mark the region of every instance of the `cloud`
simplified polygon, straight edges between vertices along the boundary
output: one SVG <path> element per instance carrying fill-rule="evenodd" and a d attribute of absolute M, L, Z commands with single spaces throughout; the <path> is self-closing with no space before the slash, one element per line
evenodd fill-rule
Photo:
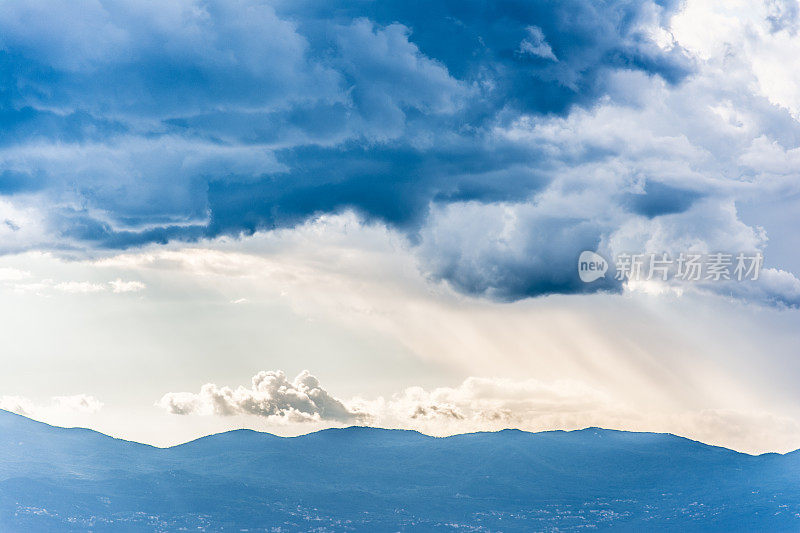
<path fill-rule="evenodd" d="M 0 9 L 1 46 L 0 149 L 0 252 L 38 249 L 101 255 L 105 250 L 294 228 L 319 215 L 352 211 L 368 223 L 379 223 L 401 233 L 416 246 L 422 272 L 465 293 L 506 300 L 553 294 L 624 290 L 611 281 L 588 285 L 578 282 L 573 263 L 583 249 L 612 253 L 622 241 L 642 252 L 680 252 L 687 242 L 709 249 L 735 244 L 730 253 L 764 251 L 769 242 L 753 223 L 745 224 L 735 207 L 744 200 L 759 204 L 796 195 L 797 122 L 796 7 L 785 1 L 723 4 L 648 0 L 608 2 L 602 9 L 589 0 L 432 3 L 423 6 L 402 1 L 340 3 L 179 0 L 166 7 L 136 0 L 74 3 L 13 0 Z M 793 296 L 746 289 L 747 299 L 796 303 Z M 767 265 L 792 275 L 790 265 Z"/>
<path fill-rule="evenodd" d="M 277 423 L 299 422 L 371 423 L 381 425 L 407 427 L 423 427 L 436 433 L 516 426 L 530 427 L 543 420 L 552 421 L 553 416 L 583 415 L 610 408 L 612 401 L 607 395 L 581 382 L 564 380 L 547 383 L 535 379 L 521 380 L 469 377 L 457 387 L 441 387 L 428 391 L 420 387 L 410 387 L 388 399 L 381 397 L 371 400 L 358 397 L 346 401 L 338 399 L 320 387 L 319 381 L 305 370 L 292 381 L 288 380 L 283 371 L 260 371 L 252 380 L 252 388 L 239 387 L 235 389 L 209 384 L 203 385 L 199 393 L 177 392 L 165 394 L 157 405 L 171 414 L 182 415 L 198 414 L 223 416 L 252 415 Z"/>
<path fill-rule="evenodd" d="M 26 416 L 41 416 L 46 418 L 74 414 L 93 414 L 98 412 L 102 409 L 104 404 L 93 396 L 85 394 L 66 396 L 53 396 L 49 404 L 35 402 L 25 397 L 10 395 L 0 396 L 0 408 L 9 411 Z"/>
<path fill-rule="evenodd" d="M 55 290 L 67 293 L 90 293 L 103 292 L 107 288 L 103 285 L 98 283 L 84 282 L 70 281 L 68 282 L 62 282 L 54 285 Z"/>
<path fill-rule="evenodd" d="M 59 396 L 53 397 L 53 401 L 57 409 L 61 410 L 78 412 L 83 413 L 95 413 L 101 410 L 104 404 L 92 396 L 84 394 L 77 394 L 79 395 L 65 396 Z"/>
<path fill-rule="evenodd" d="M 550 46 L 546 41 L 545 37 L 541 29 L 536 26 L 529 26 L 527 29 L 529 35 L 520 42 L 519 52 L 522 53 L 529 54 L 554 61 L 558 61 Z"/>
<path fill-rule="evenodd" d="M 572 430 L 591 426 L 638 431 L 667 432 L 752 453 L 778 450 L 791 451 L 800 446 L 800 422 L 793 418 L 755 409 L 746 409 L 644 410 L 616 399 L 612 393 L 591 387 L 579 381 L 564 380 L 545 382 L 533 379 L 521 380 L 469 377 L 456 387 L 445 387 L 426 390 L 420 387 L 411 387 L 387 401 L 374 402 L 375 418 L 385 425 L 415 429 L 439 435 L 473 431 L 500 430 L 508 427 L 536 431 L 563 429 Z"/>
<path fill-rule="evenodd" d="M 54 293 L 71 294 L 97 294 L 110 292 L 117 294 L 139 292 L 145 289 L 146 285 L 140 281 L 117 279 L 108 282 L 65 280 L 58 280 L 50 278 L 37 279 L 29 272 L 13 268 L 0 268 L 0 283 L 4 283 L 16 292 L 23 293 L 33 293 L 41 295 L 50 295 Z M 35 261 L 43 256 L 29 257 L 28 261 Z"/>
<path fill-rule="evenodd" d="M 614 2 L 601 11 L 588 1 L 447 5 L 421 8 L 402 2 L 339 4 L 233 2 L 182 0 L 165 7 L 139 1 L 86 3 L 79 11 L 69 2 L 8 2 L 0 13 L 4 92 L 0 101 L 0 192 L 18 210 L 32 210 L 30 217 L 8 217 L 30 246 L 46 249 L 70 248 L 91 251 L 297 225 L 315 214 L 349 209 L 409 232 L 410 237 L 424 223 L 432 202 L 524 200 L 544 186 L 539 152 L 496 137 L 492 129 L 521 114 L 566 114 L 575 106 L 591 106 L 610 94 L 605 80 L 613 71 L 637 71 L 675 83 L 688 75 L 692 63 L 679 47 L 660 49 L 646 30 L 663 25 L 674 4 Z M 28 220 L 44 220 L 42 228 Z"/>
<path fill-rule="evenodd" d="M 145 284 L 139 281 L 125 281 L 119 278 L 109 282 L 111 288 L 114 293 L 119 293 L 138 292 L 143 290 L 147 287 Z"/>
<path fill-rule="evenodd" d="M 36 408 L 33 402 L 26 398 L 20 396 L 8 395 L 0 396 L 0 409 L 26 416 L 33 414 Z"/>
<path fill-rule="evenodd" d="M 751 453 L 779 450 L 790 451 L 800 447 L 800 423 L 795 418 L 757 409 L 686 408 L 678 406 L 668 410 L 633 404 L 619 400 L 611 389 L 601 389 L 577 380 L 552 380 L 469 377 L 456 386 L 429 388 L 411 386 L 389 397 L 337 399 L 319 387 L 318 381 L 305 370 L 291 383 L 281 371 L 263 371 L 254 376 L 252 388 L 239 387 L 235 390 L 210 384 L 204 385 L 199 393 L 168 393 L 156 404 L 169 413 L 177 415 L 205 414 L 221 416 L 252 415 L 273 424 L 316 423 L 318 428 L 332 425 L 365 424 L 378 427 L 412 429 L 438 436 L 513 428 L 531 431 L 570 430 L 592 427 L 638 431 L 667 432 Z"/>
<path fill-rule="evenodd" d="M 439 434 L 450 434 L 455 432 L 503 429 L 509 427 L 536 431 L 560 429 L 577 429 L 591 426 L 638 431 L 667 432 L 752 453 L 761 453 L 778 449 L 788 451 L 796 449 L 800 443 L 800 422 L 792 418 L 758 410 L 712 409 L 643 412 L 630 405 L 616 401 L 612 395 L 575 381 L 542 382 L 535 380 L 494 379 L 470 377 L 457 387 L 426 390 L 420 387 L 409 388 L 386 403 L 379 418 L 382 422 Z"/>
<path fill-rule="evenodd" d="M 31 275 L 29 272 L 14 268 L 4 267 L 0 269 L 0 281 L 16 281 L 25 279 L 31 277 Z"/>
<path fill-rule="evenodd" d="M 506 425 L 532 424 L 537 418 L 560 413 L 581 413 L 607 407 L 610 401 L 604 394 L 579 382 L 570 381 L 542 382 L 534 379 L 520 380 L 469 377 L 456 388 L 441 387 L 428 391 L 420 387 L 410 387 L 387 402 L 386 407 L 391 416 L 410 422 L 415 421 L 468 421 L 479 426 L 484 423 Z"/>
<path fill-rule="evenodd" d="M 330 421 L 349 423 L 364 421 L 365 414 L 356 410 L 352 410 L 321 387 L 319 381 L 307 371 L 303 371 L 294 380 L 289 381 L 284 373 L 279 371 L 262 371 L 252 377 L 252 388 L 238 387 L 234 389 L 209 383 L 201 387 L 198 394 L 182 392 L 165 394 L 157 404 L 169 413 L 181 415 L 196 414 L 211 414 L 224 416 L 251 415 L 266 418 L 274 422 L 297 422 Z"/>

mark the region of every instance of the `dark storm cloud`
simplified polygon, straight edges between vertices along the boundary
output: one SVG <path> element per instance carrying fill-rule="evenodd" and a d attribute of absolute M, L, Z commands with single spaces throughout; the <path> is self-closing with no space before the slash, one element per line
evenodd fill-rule
<path fill-rule="evenodd" d="M 0 9 L 0 195 L 45 208 L 49 233 L 42 247 L 115 248 L 292 226 L 318 213 L 353 209 L 367 218 L 398 228 L 417 243 L 432 206 L 468 202 L 526 202 L 549 185 L 555 168 L 571 161 L 538 148 L 494 135 L 523 115 L 566 116 L 574 107 L 589 108 L 609 94 L 608 77 L 616 72 L 639 72 L 676 85 L 690 73 L 692 63 L 680 47 L 661 48 L 651 38 L 647 28 L 664 24 L 677 2 L 643 1 L 479 1 L 285 2 L 180 0 L 166 4 L 133 0 L 88 2 L 8 1 Z M 458 253 L 430 258 L 437 274 L 464 291 L 513 298 L 555 292 L 582 292 L 571 271 L 557 274 L 582 248 L 596 246 L 602 237 L 591 221 L 541 217 L 515 254 L 491 261 L 487 272 L 457 262 Z M 627 201 L 631 211 L 650 217 L 687 208 L 688 197 L 663 188 Z M 586 149 L 574 164 L 611 155 Z"/>

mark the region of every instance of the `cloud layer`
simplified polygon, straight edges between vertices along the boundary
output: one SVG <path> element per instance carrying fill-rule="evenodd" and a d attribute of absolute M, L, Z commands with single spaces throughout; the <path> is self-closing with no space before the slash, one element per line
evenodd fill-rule
<path fill-rule="evenodd" d="M 457 386 L 436 388 L 410 387 L 388 398 L 380 397 L 370 400 L 358 397 L 347 400 L 337 399 L 321 387 L 318 380 L 305 371 L 290 383 L 282 371 L 263 371 L 253 377 L 253 387 L 232 389 L 211 384 L 204 385 L 199 393 L 168 393 L 156 404 L 169 413 L 179 415 L 198 414 L 226 416 L 252 415 L 270 424 L 317 423 L 324 427 L 332 425 L 365 424 L 381 427 L 413 429 L 429 434 L 438 435 L 517 428 L 532 431 L 581 428 L 593 426 L 642 431 L 669 432 L 754 453 L 777 450 L 794 450 L 800 440 L 800 425 L 793 419 L 757 410 L 718 409 L 644 411 L 613 397 L 613 392 L 600 390 L 576 380 L 543 381 L 531 379 L 469 377 Z"/>
<path fill-rule="evenodd" d="M 341 3 L 179 0 L 167 6 L 141 0 L 84 2 L 12 0 L 0 8 L 0 220 L 1 252 L 31 248 L 96 253 L 106 249 L 292 227 L 315 215 L 348 209 L 402 232 L 417 250 L 423 272 L 466 293 L 511 300 L 544 294 L 621 290 L 613 280 L 588 286 L 576 281 L 574 262 L 582 250 L 680 252 L 686 248 L 750 252 L 766 247 L 766 234 L 740 220 L 736 202 L 790 197 L 797 192 L 795 154 L 800 136 L 795 70 L 783 66 L 798 21 L 791 2 L 737 3 L 718 11 L 696 2 L 612 1 L 600 7 L 588 0 Z M 796 305 L 798 297 L 754 290 L 747 297 Z"/>

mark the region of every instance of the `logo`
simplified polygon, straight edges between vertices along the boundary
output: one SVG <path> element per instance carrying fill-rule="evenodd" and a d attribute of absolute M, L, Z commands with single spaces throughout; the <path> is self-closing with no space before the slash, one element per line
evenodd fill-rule
<path fill-rule="evenodd" d="M 583 251 L 580 255 L 578 261 L 578 273 L 581 280 L 585 283 L 592 282 L 602 277 L 604 277 L 608 269 L 608 263 L 603 257 L 596 253 L 591 251 Z"/>

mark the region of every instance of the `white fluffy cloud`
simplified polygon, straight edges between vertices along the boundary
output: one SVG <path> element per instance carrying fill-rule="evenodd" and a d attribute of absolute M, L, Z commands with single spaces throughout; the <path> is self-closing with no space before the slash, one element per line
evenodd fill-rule
<path fill-rule="evenodd" d="M 800 117 L 800 97 L 797 88 L 800 83 L 800 42 L 797 38 L 798 26 L 798 2 L 794 0 L 766 0 L 762 1 L 734 0 L 723 2 L 709 2 L 702 0 L 688 0 L 678 15 L 672 19 L 672 31 L 677 41 L 706 63 L 706 67 L 726 71 L 726 76 L 732 79 L 753 79 L 754 87 L 772 102 L 790 110 L 796 117 Z"/>
<path fill-rule="evenodd" d="M 250 388 L 240 386 L 235 389 L 220 387 L 211 383 L 203 385 L 197 394 L 182 392 L 165 394 L 157 404 L 172 414 L 211 414 L 229 416 L 244 414 L 267 418 L 277 422 L 305 422 L 320 421 L 357 422 L 364 419 L 364 414 L 348 407 L 321 387 L 319 381 L 307 371 L 302 372 L 291 382 L 283 371 L 262 371 L 252 377 L 252 384 Z"/>

